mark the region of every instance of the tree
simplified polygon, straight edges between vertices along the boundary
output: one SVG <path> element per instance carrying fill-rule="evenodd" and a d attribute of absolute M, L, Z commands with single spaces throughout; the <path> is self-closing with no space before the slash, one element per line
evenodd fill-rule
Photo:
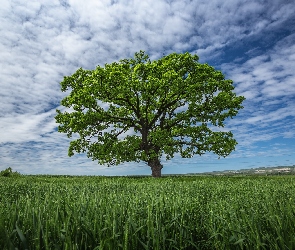
<path fill-rule="evenodd" d="M 13 172 L 11 167 L 10 167 L 6 168 L 7 169 L 1 171 L 0 174 L 0 176 L 5 177 L 16 177 L 22 175 L 16 171 L 14 172 Z"/>
<path fill-rule="evenodd" d="M 183 54 L 173 53 L 157 60 L 151 61 L 145 51 L 140 51 L 131 59 L 125 59 L 91 70 L 79 69 L 71 76 L 66 76 L 61 83 L 61 88 L 63 92 L 71 89 L 71 93 L 61 101 L 61 105 L 72 108 L 71 112 L 56 110 L 57 114 L 55 118 L 58 124 L 58 131 L 66 133 L 70 139 L 73 133 L 78 133 L 80 138 L 70 142 L 68 156 L 74 155 L 74 151 L 81 153 L 87 152 L 87 156 L 101 164 L 117 165 L 124 162 L 136 162 L 145 161 L 151 168 L 153 177 L 160 177 L 162 166 L 160 159 L 164 152 L 167 160 L 173 158 L 175 153 L 180 153 L 181 157 L 188 158 L 196 154 L 202 155 L 207 151 L 211 151 L 220 156 L 226 157 L 234 150 L 237 143 L 231 132 L 212 131 L 208 126 L 224 127 L 224 120 L 228 117 L 236 116 L 239 109 L 244 108 L 240 104 L 246 99 L 242 96 L 236 96 L 232 80 L 225 80 L 224 75 L 207 64 L 199 64 L 197 55 L 192 55 L 187 52 Z M 124 140 L 120 139 L 129 130 L 134 129 L 133 135 L 127 135 Z M 105 110 L 102 105 L 108 105 Z"/>

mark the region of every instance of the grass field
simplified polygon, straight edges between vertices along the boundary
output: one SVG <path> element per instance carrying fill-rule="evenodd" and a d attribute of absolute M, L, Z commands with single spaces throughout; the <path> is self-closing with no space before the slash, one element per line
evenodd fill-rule
<path fill-rule="evenodd" d="M 0 249 L 106 249 L 215 249 L 295 249 L 295 176 L 250 177 L 167 177 L 159 179 L 147 178 L 112 177 L 84 177 L 23 176 L 14 178 L 0 177 Z"/>

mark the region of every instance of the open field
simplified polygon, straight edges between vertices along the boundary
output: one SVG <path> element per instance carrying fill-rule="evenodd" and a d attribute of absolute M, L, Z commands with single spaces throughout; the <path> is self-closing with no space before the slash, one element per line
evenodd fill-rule
<path fill-rule="evenodd" d="M 12 178 L 0 177 L 0 249 L 128 249 L 295 249 L 295 176 L 271 176 L 228 177 L 224 176 L 168 177 L 162 179 L 121 177 L 79 177 L 23 176 Z"/>

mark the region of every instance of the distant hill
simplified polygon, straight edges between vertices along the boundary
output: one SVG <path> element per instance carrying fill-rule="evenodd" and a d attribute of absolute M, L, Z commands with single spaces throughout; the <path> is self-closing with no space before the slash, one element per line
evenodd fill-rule
<path fill-rule="evenodd" d="M 199 173 L 190 173 L 184 175 L 280 175 L 284 174 L 284 175 L 288 174 L 289 175 L 294 174 L 295 176 L 295 165 L 291 166 L 287 166 L 267 167 L 263 167 L 247 169 L 235 170 L 230 170 L 218 171 Z"/>

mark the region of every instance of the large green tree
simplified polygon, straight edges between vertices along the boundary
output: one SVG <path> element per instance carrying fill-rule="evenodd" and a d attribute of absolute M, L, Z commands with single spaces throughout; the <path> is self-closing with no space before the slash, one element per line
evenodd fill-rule
<path fill-rule="evenodd" d="M 234 150 L 237 143 L 231 132 L 213 131 L 209 128 L 218 127 L 224 127 L 224 119 L 237 115 L 239 109 L 243 108 L 241 104 L 245 98 L 234 94 L 233 80 L 226 80 L 223 74 L 207 64 L 198 63 L 198 56 L 187 53 L 181 54 L 173 53 L 157 60 L 151 61 L 145 51 L 140 51 L 131 59 L 125 59 L 91 70 L 78 69 L 72 76 L 65 77 L 61 84 L 61 91 L 71 90 L 70 94 L 61 101 L 62 105 L 73 110 L 62 113 L 59 109 L 55 118 L 59 124 L 58 131 L 65 133 L 70 138 L 73 133 L 79 134 L 79 138 L 70 142 L 68 154 L 72 156 L 74 152 L 81 153 L 87 152 L 87 156 L 101 164 L 117 165 L 124 162 L 138 161 L 144 161 L 150 166 L 154 177 L 160 177 L 162 166 L 160 159 L 164 152 L 167 160 L 174 158 L 174 153 L 179 153 L 184 158 L 188 158 L 196 154 L 202 155 L 207 151 L 211 151 L 220 156 L 226 157 Z M 124 139 L 120 139 L 126 132 L 130 133 Z"/>

